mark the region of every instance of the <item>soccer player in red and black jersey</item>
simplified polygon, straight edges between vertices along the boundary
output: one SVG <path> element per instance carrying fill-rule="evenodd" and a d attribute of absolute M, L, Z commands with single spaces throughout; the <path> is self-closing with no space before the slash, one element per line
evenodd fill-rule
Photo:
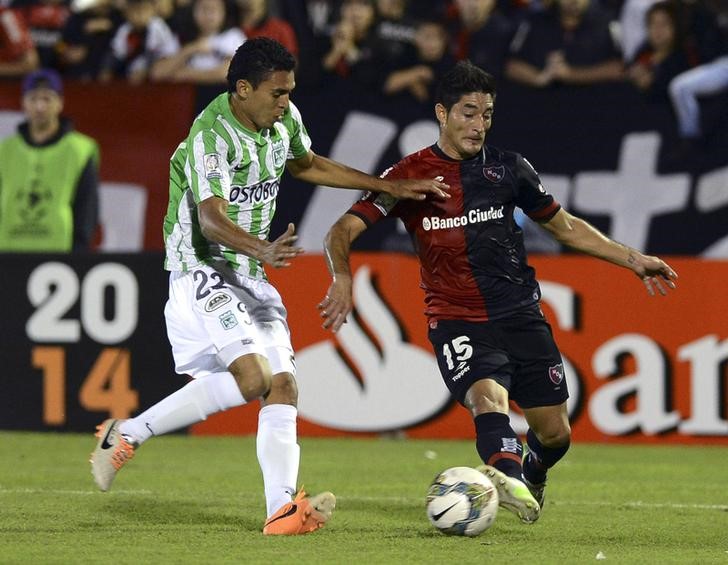
<path fill-rule="evenodd" d="M 632 270 L 643 281 L 650 294 L 666 294 L 668 288 L 675 288 L 676 273 L 663 261 L 613 241 L 586 222 L 566 212 L 543 187 L 535 170 L 522 155 L 483 144 L 493 118 L 495 89 L 492 76 L 464 60 L 443 76 L 436 97 L 435 114 L 441 128 L 437 143 L 401 160 L 382 175 L 385 179 L 434 178 L 449 185 L 451 198 L 401 202 L 385 194 L 368 194 L 339 219 L 326 236 L 325 251 L 333 281 L 319 306 L 325 327 L 337 332 L 352 309 L 352 280 L 349 263 L 351 243 L 372 224 L 387 216 L 400 217 L 413 240 L 421 265 L 421 285 L 424 289 L 430 338 L 444 382 L 455 398 L 473 414 L 476 431 L 476 448 L 484 464 L 480 468 L 498 487 L 501 505 L 516 513 L 525 524 L 537 520 L 543 501 L 547 470 L 566 454 L 571 439 L 566 404 L 568 394 L 561 357 L 539 305 L 541 293 L 532 268 L 527 263 L 522 231 L 513 219 L 516 205 L 566 246 Z M 521 441 L 509 423 L 509 398 L 520 406 L 529 425 L 527 436 L 528 453 L 524 460 Z"/>

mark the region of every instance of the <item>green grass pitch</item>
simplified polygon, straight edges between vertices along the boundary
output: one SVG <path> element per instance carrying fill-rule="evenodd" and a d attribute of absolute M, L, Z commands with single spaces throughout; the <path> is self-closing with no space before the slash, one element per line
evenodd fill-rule
<path fill-rule="evenodd" d="M 492 529 L 475 538 L 445 537 L 429 525 L 424 510 L 424 496 L 431 479 L 443 468 L 478 464 L 473 442 L 377 439 L 302 439 L 301 481 L 309 491 L 332 490 L 338 495 L 337 511 L 327 528 L 310 535 L 284 538 L 263 537 L 264 500 L 253 438 L 168 436 L 151 440 L 121 472 L 109 494 L 95 491 L 87 461 L 94 442 L 92 435 L 0 432 L 0 563 L 212 564 L 217 563 L 447 564 L 453 563 L 587 563 L 604 560 L 608 563 L 728 563 L 728 450 L 724 447 L 575 445 L 551 475 L 543 515 L 535 525 L 525 526 L 502 508 Z"/>

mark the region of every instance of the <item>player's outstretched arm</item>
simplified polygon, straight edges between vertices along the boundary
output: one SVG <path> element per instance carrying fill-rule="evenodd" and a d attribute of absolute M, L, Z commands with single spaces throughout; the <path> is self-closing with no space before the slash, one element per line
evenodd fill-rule
<path fill-rule="evenodd" d="M 324 298 L 317 306 L 324 321 L 322 326 L 326 329 L 331 329 L 334 333 L 338 331 L 342 324 L 346 323 L 346 318 L 353 308 L 352 293 L 352 278 L 349 259 L 352 242 L 368 228 L 365 222 L 358 217 L 351 214 L 344 214 L 332 227 L 327 234 L 324 241 L 324 248 L 328 269 L 332 276 L 332 282 Z"/>
<path fill-rule="evenodd" d="M 634 249 L 612 240 L 587 222 L 561 209 L 550 221 L 540 224 L 552 234 L 557 241 L 573 249 L 599 258 L 629 269 L 635 273 L 643 282 L 650 295 L 655 295 L 655 291 L 662 295 L 667 295 L 667 287 L 674 289 L 676 285 L 677 273 L 666 263 L 657 257 L 646 255 Z"/>
<path fill-rule="evenodd" d="M 436 179 L 409 179 L 389 180 L 370 175 L 309 151 L 305 157 L 287 161 L 287 170 L 296 178 L 310 183 L 333 187 L 363 190 L 388 193 L 399 199 L 407 199 L 424 200 L 429 194 L 439 199 L 445 199 L 451 197 L 446 191 L 450 186 Z"/>
<path fill-rule="evenodd" d="M 213 196 L 199 203 L 198 214 L 201 229 L 204 237 L 210 241 L 217 243 L 276 267 L 285 267 L 290 265 L 290 260 L 302 253 L 303 249 L 294 245 L 297 238 L 294 225 L 289 223 L 287 230 L 273 242 L 261 240 L 245 231 L 230 220 L 226 213 L 228 202 L 221 198 Z"/>

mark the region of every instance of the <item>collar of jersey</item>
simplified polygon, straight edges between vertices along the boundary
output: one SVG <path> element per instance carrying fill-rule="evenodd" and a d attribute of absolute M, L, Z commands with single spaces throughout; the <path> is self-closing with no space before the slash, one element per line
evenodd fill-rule
<path fill-rule="evenodd" d="M 485 162 L 487 159 L 486 157 L 487 149 L 484 143 L 483 149 L 473 156 L 467 159 L 457 159 L 453 158 L 448 155 L 439 147 L 438 143 L 436 143 L 431 146 L 431 150 L 440 158 L 447 161 L 454 162 L 468 162 L 481 161 Z"/>
<path fill-rule="evenodd" d="M 257 145 L 262 146 L 268 143 L 270 136 L 270 127 L 259 131 L 252 130 L 242 125 L 232 111 L 231 106 L 230 108 L 229 94 L 224 94 L 223 107 L 223 112 L 228 120 L 238 129 L 243 131 L 246 135 L 248 137 L 254 140 Z"/>

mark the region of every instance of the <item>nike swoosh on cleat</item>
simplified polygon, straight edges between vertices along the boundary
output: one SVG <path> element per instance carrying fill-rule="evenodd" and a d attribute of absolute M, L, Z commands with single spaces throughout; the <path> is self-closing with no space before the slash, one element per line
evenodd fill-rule
<path fill-rule="evenodd" d="M 456 502 L 441 512 L 437 514 L 433 515 L 433 518 L 436 522 L 450 510 L 458 504 L 458 502 Z"/>
<path fill-rule="evenodd" d="M 297 505 L 293 504 L 289 510 L 285 513 L 271 520 L 265 524 L 266 527 L 276 521 L 287 517 L 292 515 L 296 513 L 297 509 Z"/>
<path fill-rule="evenodd" d="M 100 447 L 105 450 L 110 448 L 114 446 L 111 445 L 108 440 L 113 428 L 115 422 L 111 422 L 113 423 L 109 426 L 109 429 L 102 442 Z"/>

